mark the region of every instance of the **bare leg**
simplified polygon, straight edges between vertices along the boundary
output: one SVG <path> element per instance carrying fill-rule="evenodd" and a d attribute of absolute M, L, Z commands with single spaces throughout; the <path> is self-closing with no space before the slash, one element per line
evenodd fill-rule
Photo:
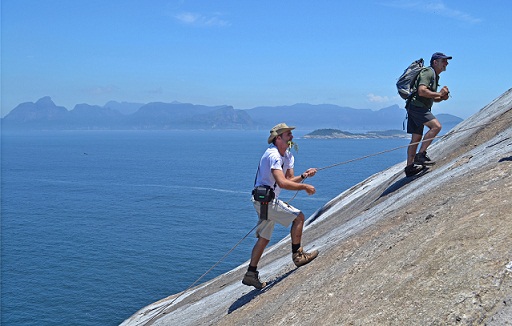
<path fill-rule="evenodd" d="M 250 263 L 251 266 L 257 266 L 262 255 L 264 251 L 264 250 L 270 241 L 261 237 L 259 237 L 252 251 Z"/>
<path fill-rule="evenodd" d="M 421 141 L 422 135 L 418 134 L 412 134 L 411 141 L 407 151 L 407 166 L 413 164 L 415 155 L 416 155 L 416 151 L 418 147 L 418 143 Z"/>
<path fill-rule="evenodd" d="M 421 145 L 420 152 L 425 152 L 432 142 L 433 140 L 441 130 L 442 127 L 440 123 L 437 119 L 434 119 L 424 124 L 430 129 L 425 135 L 423 139 L 424 139 Z"/>
<path fill-rule="evenodd" d="M 300 213 L 295 219 L 292 224 L 291 229 L 291 236 L 292 244 L 300 244 L 301 242 L 302 235 L 304 223 L 305 217 L 304 219 L 304 215 L 301 211 Z"/>

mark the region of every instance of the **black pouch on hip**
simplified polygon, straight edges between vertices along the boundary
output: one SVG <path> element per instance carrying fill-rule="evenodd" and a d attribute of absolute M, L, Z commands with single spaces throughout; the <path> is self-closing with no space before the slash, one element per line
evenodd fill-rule
<path fill-rule="evenodd" d="M 260 218 L 266 220 L 268 217 L 268 203 L 272 201 L 275 197 L 275 194 L 271 186 L 262 185 L 264 186 L 258 186 L 254 188 L 252 192 L 254 200 L 260 202 Z"/>

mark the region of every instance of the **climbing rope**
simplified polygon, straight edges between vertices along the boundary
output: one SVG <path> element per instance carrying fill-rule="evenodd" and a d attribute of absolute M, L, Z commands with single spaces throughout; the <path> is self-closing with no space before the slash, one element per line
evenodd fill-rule
<path fill-rule="evenodd" d="M 491 122 L 477 125 L 456 131 L 452 131 L 442 136 L 437 136 L 417 142 L 409 143 L 409 144 L 378 152 L 370 154 L 334 164 L 319 168 L 316 171 L 320 171 L 362 160 L 372 157 L 380 155 L 410 146 L 417 145 L 424 141 L 428 141 L 444 137 L 450 136 L 454 134 L 494 124 L 498 121 L 503 120 L 512 120 L 512 116 L 507 118 L 496 119 Z M 166 314 L 165 310 L 191 289 L 194 286 L 217 266 L 244 240 L 254 231 L 257 226 L 257 224 L 242 238 L 218 261 L 187 288 L 169 303 L 160 308 L 158 312 L 147 321 L 143 325 L 150 325 L 155 318 L 163 314 Z M 295 195 L 291 199 L 286 202 L 287 204 L 295 198 L 299 191 L 296 191 Z M 307 178 L 300 182 L 304 182 Z"/>
<path fill-rule="evenodd" d="M 343 165 L 362 160 L 387 153 L 401 149 L 411 146 L 418 145 L 425 141 L 430 141 L 439 138 L 450 136 L 454 134 L 482 127 L 489 125 L 494 124 L 498 121 L 503 120 L 512 120 L 512 117 L 506 118 L 496 119 L 491 122 L 477 125 L 475 126 L 462 129 L 455 131 L 451 131 L 445 135 L 424 139 L 418 142 L 413 142 L 406 145 L 399 146 L 394 148 L 370 154 L 334 164 L 316 169 L 320 171 L 332 168 L 338 166 Z M 288 204 L 296 197 L 299 191 L 296 191 L 293 197 L 286 202 Z M 300 182 L 302 183 L 307 179 L 306 178 Z"/>
<path fill-rule="evenodd" d="M 150 325 L 151 322 L 158 316 L 162 314 L 166 314 L 165 310 L 170 306 L 179 298 L 187 292 L 194 286 L 203 278 L 208 274 L 228 256 L 234 249 L 254 231 L 257 226 L 256 224 L 246 235 L 242 238 L 218 261 L 209 269 L 204 273 L 194 282 L 169 303 L 165 305 L 153 316 L 147 321 L 143 324 L 146 325 Z"/>

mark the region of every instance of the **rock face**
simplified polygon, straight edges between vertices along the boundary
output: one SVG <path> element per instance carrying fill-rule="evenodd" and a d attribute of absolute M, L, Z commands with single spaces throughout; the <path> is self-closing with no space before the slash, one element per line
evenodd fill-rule
<path fill-rule="evenodd" d="M 246 264 L 184 293 L 173 295 L 140 310 L 121 325 L 506 325 L 510 325 L 512 319 L 512 89 L 470 118 L 464 121 L 430 147 L 429 156 L 437 162 L 430 172 L 416 179 L 405 178 L 403 171 L 405 163 L 399 164 L 377 174 L 339 195 L 308 219 L 303 239 L 306 249 L 320 249 L 319 258 L 305 266 L 296 269 L 291 261 L 289 238 L 284 239 L 266 251 L 260 263 L 260 278 L 271 282 L 262 292 L 241 284 Z"/>

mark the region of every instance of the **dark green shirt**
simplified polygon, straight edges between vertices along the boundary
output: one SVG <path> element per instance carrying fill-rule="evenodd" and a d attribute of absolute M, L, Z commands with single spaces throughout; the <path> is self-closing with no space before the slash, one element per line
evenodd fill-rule
<path fill-rule="evenodd" d="M 437 92 L 438 85 L 439 81 L 439 76 L 436 76 L 433 67 L 424 67 L 420 72 L 416 80 L 415 85 L 415 89 L 414 94 L 411 100 L 410 104 L 422 108 L 431 109 L 434 102 L 433 98 L 427 98 L 419 96 L 417 92 L 419 85 L 424 85 L 432 91 Z"/>

